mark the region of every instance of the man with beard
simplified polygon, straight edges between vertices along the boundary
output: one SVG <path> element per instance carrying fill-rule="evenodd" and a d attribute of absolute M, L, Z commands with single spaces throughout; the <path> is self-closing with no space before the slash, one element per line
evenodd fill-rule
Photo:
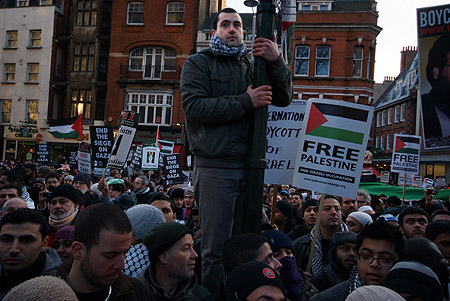
<path fill-rule="evenodd" d="M 357 234 L 352 232 L 338 232 L 333 235 L 331 242 L 329 253 L 329 257 L 330 261 L 324 274 L 312 280 L 312 282 L 319 291 L 323 291 L 345 280 L 349 279 L 350 273 L 352 269 L 356 264 L 356 256 L 355 251 Z"/>
<path fill-rule="evenodd" d="M 357 237 L 356 246 L 356 266 L 351 270 L 349 279 L 338 284 L 316 295 L 312 300 L 315 301 L 324 301 L 328 300 L 339 301 L 345 301 L 348 295 L 358 288 L 367 285 L 382 285 L 389 271 L 395 264 L 403 259 L 405 252 L 405 243 L 402 233 L 397 229 L 390 225 L 383 219 L 380 219 L 375 222 L 365 227 Z"/>
<path fill-rule="evenodd" d="M 47 206 L 50 214 L 49 219 L 49 223 L 51 227 L 49 235 L 50 235 L 49 247 L 53 245 L 54 236 L 57 230 L 61 229 L 66 226 L 74 224 L 75 219 L 78 212 L 79 206 L 78 204 L 79 200 L 79 195 L 76 189 L 72 186 L 68 184 L 64 184 L 57 187 L 51 194 L 47 203 Z"/>
<path fill-rule="evenodd" d="M 194 249 L 194 243 L 191 231 L 185 226 L 175 222 L 170 223 L 163 223 L 158 225 L 144 235 L 143 241 L 148 250 L 151 265 L 141 274 L 139 278 L 147 282 L 152 294 L 150 300 L 201 300 L 209 295 L 208 291 L 197 283 L 197 278 L 194 273 L 195 267 L 195 261 L 198 256 Z"/>
<path fill-rule="evenodd" d="M 445 34 L 436 40 L 428 55 L 428 60 L 426 68 L 426 73 L 427 79 L 432 88 L 430 92 L 422 95 L 422 103 L 424 130 L 426 143 L 432 137 L 445 137 L 450 136 L 450 49 L 450 34 Z"/>
<path fill-rule="evenodd" d="M 48 225 L 44 217 L 36 211 L 26 208 L 22 208 L 3 217 L 0 223 L 0 298 L 1 300 L 10 289 L 32 278 L 44 275 L 50 275 L 55 276 L 57 267 L 62 263 L 54 249 L 46 248 L 49 240 L 47 233 Z"/>
<path fill-rule="evenodd" d="M 342 216 L 343 222 L 346 222 L 346 220 L 349 214 L 356 211 L 357 209 L 357 200 L 344 197 L 343 196 L 341 204 L 342 208 Z"/>
<path fill-rule="evenodd" d="M 120 296 L 120 300 L 152 300 L 147 286 L 139 280 L 126 276 L 121 272 L 124 268 L 124 259 L 132 241 L 132 226 L 126 215 L 119 207 L 105 203 L 99 203 L 90 206 L 81 212 L 75 224 L 74 241 L 72 245 L 73 260 L 67 260 L 58 268 L 57 276 L 65 280 L 75 292 L 79 300 L 116 300 Z"/>
<path fill-rule="evenodd" d="M 57 187 L 60 185 L 59 175 L 55 173 L 50 173 L 50 174 L 46 176 L 45 181 L 46 187 L 49 192 L 51 192 Z"/>
<path fill-rule="evenodd" d="M 144 175 L 140 175 L 135 178 L 133 182 L 134 194 L 136 195 L 137 203 L 138 204 L 147 204 L 152 196 L 154 191 L 153 187 L 146 176 Z"/>
<path fill-rule="evenodd" d="M 329 262 L 328 253 L 330 247 L 331 239 L 334 233 L 341 231 L 348 231 L 347 226 L 342 221 L 342 211 L 341 206 L 337 198 L 331 195 L 327 195 L 324 199 L 324 203 L 317 236 L 316 244 L 314 250 L 312 262 L 312 272 L 313 278 L 320 276 L 324 271 Z M 295 240 L 294 243 L 297 264 L 300 269 L 306 270 L 314 231 L 314 227 L 310 233 Z"/>

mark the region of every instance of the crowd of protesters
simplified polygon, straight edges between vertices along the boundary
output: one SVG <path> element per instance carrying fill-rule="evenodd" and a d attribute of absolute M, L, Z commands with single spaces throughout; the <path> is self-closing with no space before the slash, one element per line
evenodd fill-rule
<path fill-rule="evenodd" d="M 112 169 L 107 177 L 98 177 L 72 170 L 66 165 L 38 166 L 32 163 L 15 161 L 2 164 L 0 174 L 0 300 L 334 300 L 449 300 L 450 222 L 449 203 L 433 199 L 434 191 L 430 186 L 424 190 L 424 198 L 413 205 L 403 205 L 397 196 L 371 195 L 363 190 L 359 190 L 355 200 L 328 195 L 324 197 L 320 219 L 317 223 L 319 203 L 309 191 L 286 185 L 279 186 L 265 185 L 263 204 L 264 212 L 261 224 L 261 234 L 249 233 L 234 235 L 224 243 L 221 261 L 225 271 L 216 291 L 209 291 L 201 285 L 202 261 L 200 255 L 202 232 L 198 206 L 193 189 L 164 185 L 158 174 L 137 172 L 131 176 Z"/>

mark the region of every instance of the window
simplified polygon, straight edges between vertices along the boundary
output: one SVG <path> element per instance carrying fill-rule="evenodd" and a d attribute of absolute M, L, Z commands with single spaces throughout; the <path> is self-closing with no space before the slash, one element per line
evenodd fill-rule
<path fill-rule="evenodd" d="M 15 78 L 16 64 L 14 63 L 7 63 L 5 64 L 4 65 L 4 76 L 3 81 L 6 82 L 15 82 Z"/>
<path fill-rule="evenodd" d="M 381 112 L 377 112 L 376 126 L 379 127 L 380 127 Z"/>
<path fill-rule="evenodd" d="M 388 109 L 387 124 L 390 125 L 392 124 L 392 108 L 390 108 Z"/>
<path fill-rule="evenodd" d="M 30 82 L 35 82 L 39 80 L 39 63 L 28 63 L 27 68 L 28 72 L 27 73 L 27 81 Z"/>
<path fill-rule="evenodd" d="M 74 48 L 74 52 L 73 71 L 79 72 L 92 71 L 93 71 L 94 67 L 94 61 L 95 45 L 93 44 L 76 44 Z"/>
<path fill-rule="evenodd" d="M 166 24 L 175 25 L 179 25 L 183 24 L 184 16 L 184 3 L 182 2 L 168 2 L 167 7 Z"/>
<path fill-rule="evenodd" d="M 71 115 L 72 117 L 80 115 L 83 115 L 83 118 L 89 120 L 91 115 L 90 113 L 92 100 L 92 94 L 91 90 L 78 89 L 74 89 L 73 91 L 72 89 L 71 106 Z"/>
<path fill-rule="evenodd" d="M 52 5 L 52 0 L 41 0 L 40 3 L 41 6 Z"/>
<path fill-rule="evenodd" d="M 317 46 L 316 51 L 316 66 L 315 75 L 318 76 L 329 76 L 330 56 L 331 50 L 330 46 Z"/>
<path fill-rule="evenodd" d="M 356 77 L 362 77 L 363 59 L 363 52 L 364 48 L 360 46 L 355 46 L 354 48 L 353 67 L 353 76 Z"/>
<path fill-rule="evenodd" d="M 391 134 L 387 134 L 386 139 L 386 148 L 387 150 L 391 150 L 391 142 L 392 144 L 391 138 Z"/>
<path fill-rule="evenodd" d="M 367 78 L 370 78 L 371 80 L 372 76 L 371 74 L 372 68 L 371 68 L 373 56 L 373 48 L 369 48 L 369 54 L 367 66 Z"/>
<path fill-rule="evenodd" d="M 376 136 L 376 141 L 375 148 L 379 148 L 380 144 L 380 137 L 378 136 Z"/>
<path fill-rule="evenodd" d="M 127 95 L 127 101 L 128 109 L 132 111 L 139 112 L 140 116 L 140 123 L 148 125 L 171 125 L 172 119 L 173 98 L 172 94 L 165 93 L 137 92 L 132 92 Z"/>
<path fill-rule="evenodd" d="M 30 6 L 29 5 L 28 0 L 18 0 L 17 2 L 17 6 L 20 7 Z"/>
<path fill-rule="evenodd" d="M 10 100 L 2 100 L 0 101 L 1 107 L 0 106 L 1 111 L 0 118 L 0 123 L 10 123 L 11 121 L 11 115 L 12 101 Z"/>
<path fill-rule="evenodd" d="M 41 45 L 41 30 L 31 30 L 30 32 L 30 36 L 29 47 L 40 47 Z"/>
<path fill-rule="evenodd" d="M 26 113 L 27 111 L 26 121 L 29 123 L 35 124 L 37 123 L 38 115 L 38 107 L 39 101 L 37 100 L 27 100 L 27 106 Z"/>
<path fill-rule="evenodd" d="M 130 52 L 129 63 L 129 71 L 139 71 L 143 72 L 143 78 L 150 79 L 157 79 L 161 78 L 161 72 L 176 72 L 176 54 L 174 50 L 170 48 L 154 47 L 145 48 L 136 49 Z"/>
<path fill-rule="evenodd" d="M 7 31 L 6 34 L 6 43 L 5 47 L 8 48 L 17 48 L 18 35 L 18 31 L 16 30 L 12 31 Z"/>
<path fill-rule="evenodd" d="M 304 76 L 308 76 L 309 74 L 309 65 L 310 51 L 310 47 L 308 46 L 298 46 L 296 47 L 295 60 L 295 75 Z"/>
<path fill-rule="evenodd" d="M 394 122 L 397 123 L 399 122 L 400 116 L 400 108 L 399 106 L 395 106 Z"/>
<path fill-rule="evenodd" d="M 383 134 L 381 137 L 380 135 L 380 147 L 383 151 L 385 149 L 384 136 Z"/>
<path fill-rule="evenodd" d="M 143 24 L 144 18 L 144 3 L 142 2 L 130 2 L 128 5 L 127 24 Z"/>
<path fill-rule="evenodd" d="M 401 107 L 400 121 L 405 121 L 406 109 L 406 104 L 402 104 Z"/>
<path fill-rule="evenodd" d="M 386 124 L 386 113 L 383 109 L 382 114 L 382 124 L 380 125 L 385 126 Z"/>
<path fill-rule="evenodd" d="M 95 0 L 78 0 L 77 5 L 76 26 L 95 26 L 97 23 L 97 1 Z"/>

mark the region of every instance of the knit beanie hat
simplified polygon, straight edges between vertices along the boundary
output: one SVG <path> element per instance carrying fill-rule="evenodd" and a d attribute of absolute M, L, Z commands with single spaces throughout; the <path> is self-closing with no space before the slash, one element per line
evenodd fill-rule
<path fill-rule="evenodd" d="M 335 247 L 342 245 L 346 243 L 356 243 L 358 234 L 353 232 L 347 231 L 340 231 L 342 232 L 337 232 L 333 234 L 331 241 L 332 242 L 330 243 L 335 245 Z"/>
<path fill-rule="evenodd" d="M 92 180 L 91 176 L 90 175 L 86 173 L 80 172 L 74 177 L 74 181 L 81 181 L 85 183 L 86 183 L 87 186 L 90 187 Z"/>
<path fill-rule="evenodd" d="M 276 205 L 277 209 L 281 211 L 283 215 L 289 219 L 292 219 L 293 217 L 293 207 L 286 201 L 278 201 Z"/>
<path fill-rule="evenodd" d="M 358 212 L 362 212 L 366 213 L 366 211 L 370 212 L 370 214 L 374 214 L 375 212 L 371 206 L 366 206 L 368 205 L 364 206 L 363 206 L 358 209 Z"/>
<path fill-rule="evenodd" d="M 195 196 L 194 191 L 192 188 L 187 188 L 184 193 L 184 196 L 188 195 Z"/>
<path fill-rule="evenodd" d="M 124 181 L 123 179 L 122 179 L 115 178 L 111 179 L 107 181 L 107 185 L 114 185 L 118 184 L 121 185 L 125 182 Z"/>
<path fill-rule="evenodd" d="M 402 301 L 406 300 L 394 291 L 388 288 L 381 286 L 371 285 L 367 285 L 359 288 L 354 291 L 347 297 L 346 301 L 362 301 L 360 300 L 369 301 L 377 301 L 381 300 L 398 301 Z"/>
<path fill-rule="evenodd" d="M 73 182 L 74 176 L 72 175 L 67 175 L 65 178 L 64 176 L 64 180 L 68 179 L 66 180 L 72 180 Z"/>
<path fill-rule="evenodd" d="M 64 184 L 57 186 L 52 192 L 48 200 L 49 201 L 51 201 L 54 197 L 58 197 L 58 196 L 67 198 L 76 204 L 79 202 L 79 195 L 77 191 L 72 185 L 68 184 Z"/>
<path fill-rule="evenodd" d="M 161 210 L 151 205 L 145 204 L 140 204 L 132 207 L 125 212 L 129 219 L 132 225 L 132 231 L 135 236 L 139 239 L 143 239 L 144 235 L 158 225 L 166 222 L 164 215 Z"/>
<path fill-rule="evenodd" d="M 184 190 L 181 188 L 177 188 L 173 189 L 170 193 L 170 197 L 173 201 L 174 199 L 175 198 L 184 198 Z"/>
<path fill-rule="evenodd" d="M 404 293 L 419 298 L 424 301 L 442 300 L 443 296 L 440 282 L 436 274 L 427 266 L 421 263 L 413 261 L 402 261 L 404 262 L 399 262 L 393 266 L 387 275 L 383 285 L 388 288 L 389 288 L 398 293 Z"/>
<path fill-rule="evenodd" d="M 53 241 L 54 242 L 61 239 L 70 241 L 74 241 L 74 230 L 75 226 L 74 225 L 70 225 L 62 228 L 57 231 L 54 236 Z"/>
<path fill-rule="evenodd" d="M 253 261 L 241 265 L 232 270 L 228 277 L 226 288 L 227 301 L 240 300 L 246 300 L 247 296 L 256 289 L 265 285 L 277 286 L 282 290 L 284 295 L 285 295 L 284 287 L 281 279 L 277 272 L 267 265 L 261 262 Z"/>
<path fill-rule="evenodd" d="M 362 226 L 365 226 L 373 223 L 373 221 L 370 215 L 366 213 L 362 212 L 353 212 L 349 214 L 348 217 L 352 217 L 362 224 Z"/>
<path fill-rule="evenodd" d="M 50 300 L 69 301 L 77 301 L 78 299 L 76 295 L 69 285 L 62 279 L 52 276 L 41 276 L 26 281 L 15 287 L 2 299 L 5 301 L 14 301 L 18 300 L 25 301 L 46 301 Z"/>
<path fill-rule="evenodd" d="M 158 225 L 144 235 L 143 240 L 144 245 L 148 248 L 148 254 L 151 262 L 157 262 L 159 255 L 168 249 L 173 245 L 180 239 L 187 234 L 193 234 L 186 226 L 175 222 L 170 222 L 168 223 L 163 223 Z"/>
<path fill-rule="evenodd" d="M 302 217 L 303 217 L 305 212 L 308 207 L 312 206 L 317 207 L 317 205 L 318 201 L 314 199 L 310 198 L 311 199 L 306 200 L 302 206 Z"/>
<path fill-rule="evenodd" d="M 286 248 L 292 250 L 295 256 L 295 249 L 292 240 L 285 234 L 279 231 L 273 230 L 266 230 L 261 234 L 267 238 L 272 251 L 275 252 L 282 248 Z"/>

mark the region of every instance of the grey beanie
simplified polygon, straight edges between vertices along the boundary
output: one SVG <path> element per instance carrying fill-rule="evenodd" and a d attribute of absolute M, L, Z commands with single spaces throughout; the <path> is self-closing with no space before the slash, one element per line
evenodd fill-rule
<path fill-rule="evenodd" d="M 46 301 L 50 300 L 69 301 L 77 301 L 78 299 L 76 295 L 69 285 L 62 279 L 52 276 L 41 276 L 26 281 L 15 287 L 4 297 L 3 301 L 13 301 L 17 300 L 26 301 Z"/>
<path fill-rule="evenodd" d="M 370 215 L 364 212 L 353 212 L 349 214 L 348 217 L 352 217 L 358 221 L 363 226 L 374 223 Z"/>
<path fill-rule="evenodd" d="M 129 219 L 132 225 L 132 231 L 135 236 L 139 239 L 143 239 L 144 235 L 158 225 L 166 222 L 164 215 L 161 210 L 151 205 L 145 204 L 140 204 L 132 207 L 125 212 Z"/>
<path fill-rule="evenodd" d="M 347 297 L 346 301 L 362 301 L 360 300 L 369 301 L 377 301 L 381 300 L 398 301 L 406 300 L 394 291 L 388 288 L 381 286 L 371 285 L 367 285 L 359 288 L 354 291 Z"/>

